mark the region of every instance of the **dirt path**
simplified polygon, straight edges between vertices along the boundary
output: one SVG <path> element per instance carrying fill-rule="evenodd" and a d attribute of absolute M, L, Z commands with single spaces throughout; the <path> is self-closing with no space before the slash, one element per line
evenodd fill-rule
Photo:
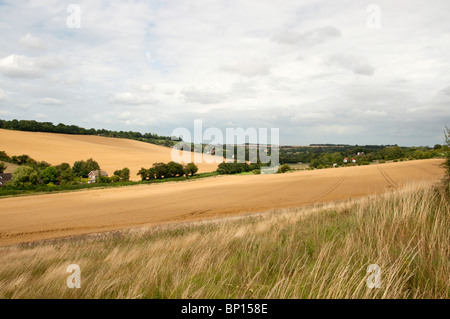
<path fill-rule="evenodd" d="M 435 180 L 444 173 L 438 165 L 443 161 L 434 159 L 355 167 L 329 169 L 270 175 L 252 175 L 222 176 L 185 182 L 174 182 L 158 184 L 84 191 L 0 199 L 0 245 L 4 245 L 83 234 L 160 224 L 236 215 L 273 209 L 306 205 L 321 202 L 352 198 L 381 192 L 414 181 Z"/>

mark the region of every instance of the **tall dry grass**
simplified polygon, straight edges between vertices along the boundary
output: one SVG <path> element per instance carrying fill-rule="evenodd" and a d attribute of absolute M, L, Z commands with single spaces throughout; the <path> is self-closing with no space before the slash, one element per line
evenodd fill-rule
<path fill-rule="evenodd" d="M 277 211 L 247 217 L 88 236 L 37 244 L 0 248 L 0 298 L 450 298 L 450 236 L 449 201 L 437 187 L 421 184 L 379 195 L 342 203 L 297 209 Z M 81 289 L 68 289 L 66 285 L 66 266 L 74 263 L 81 266 Z M 381 269 L 381 288 L 369 289 L 365 283 L 369 275 L 366 271 L 369 264 L 378 264 Z"/>

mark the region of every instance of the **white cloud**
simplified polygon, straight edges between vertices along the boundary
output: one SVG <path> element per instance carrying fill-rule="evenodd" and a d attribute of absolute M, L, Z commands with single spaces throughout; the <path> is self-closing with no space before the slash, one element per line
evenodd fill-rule
<path fill-rule="evenodd" d="M 58 105 L 62 104 L 62 101 L 54 98 L 48 97 L 44 97 L 46 98 L 42 98 L 37 101 L 41 104 L 48 105 Z"/>
<path fill-rule="evenodd" d="M 221 92 L 216 92 L 208 90 L 200 90 L 193 87 L 186 87 L 181 92 L 186 102 L 198 103 L 203 104 L 213 104 L 223 102 L 226 98 L 226 94 Z"/>
<path fill-rule="evenodd" d="M 268 75 L 270 72 L 270 66 L 266 63 L 262 62 L 250 61 L 245 62 L 233 63 L 225 65 L 221 68 L 224 70 L 232 73 L 236 73 L 240 75 L 248 77 L 261 76 Z"/>
<path fill-rule="evenodd" d="M 272 41 L 283 44 L 305 46 L 310 46 L 320 44 L 330 39 L 340 37 L 342 33 L 335 27 L 331 26 L 327 26 L 304 32 L 300 32 L 293 30 L 285 30 L 281 32 L 276 33 L 271 39 Z"/>
<path fill-rule="evenodd" d="M 365 59 L 349 54 L 333 54 L 327 58 L 326 62 L 331 65 L 335 65 L 349 70 L 356 74 L 365 75 L 369 76 L 373 75 L 375 71 L 374 67 L 369 64 Z"/>
<path fill-rule="evenodd" d="M 60 58 L 50 57 L 41 57 L 35 58 L 16 54 L 12 54 L 4 58 L 0 59 L 0 72 L 5 76 L 15 78 L 31 78 L 44 76 L 48 70 L 60 67 L 64 64 Z"/>
<path fill-rule="evenodd" d="M 321 0 L 283 1 L 283 5 L 271 0 L 222 1 L 216 0 L 146 2 L 120 0 L 109 2 L 80 0 L 82 29 L 66 29 L 67 3 L 55 0 L 11 2 L 0 10 L 0 28 L 3 32 L 0 50 L 0 96 L 10 99 L 0 107 L 8 118 L 28 118 L 33 114 L 48 114 L 48 121 L 72 123 L 90 127 L 149 131 L 169 135 L 174 126 L 191 127 L 193 119 L 201 115 L 207 125 L 222 127 L 227 123 L 244 127 L 280 127 L 281 143 L 298 144 L 327 142 L 350 143 L 383 143 L 430 144 L 441 142 L 443 124 L 450 122 L 448 91 L 450 81 L 448 53 L 450 49 L 447 17 L 450 7 L 448 0 L 434 0 L 432 6 L 420 0 L 411 0 L 406 7 L 403 2 L 381 0 L 381 29 L 368 29 L 366 23 L 368 14 L 364 4 L 342 0 L 327 2 Z M 60 107 L 35 102 L 47 96 L 62 101 Z M 341 127 L 363 125 L 356 135 Z"/>
<path fill-rule="evenodd" d="M 19 43 L 23 46 L 31 49 L 40 50 L 46 49 L 46 47 L 45 43 L 38 38 L 34 36 L 29 33 L 27 33 L 27 34 L 19 39 Z"/>
<path fill-rule="evenodd" d="M 151 97 L 140 96 L 136 94 L 134 94 L 130 92 L 126 92 L 122 93 L 118 93 L 109 99 L 109 102 L 114 103 L 122 104 L 137 105 L 141 104 L 154 103 L 154 99 L 150 98 Z"/>

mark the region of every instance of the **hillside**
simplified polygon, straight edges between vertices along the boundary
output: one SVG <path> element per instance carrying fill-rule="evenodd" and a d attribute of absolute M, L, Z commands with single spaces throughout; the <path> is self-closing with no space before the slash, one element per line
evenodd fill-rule
<path fill-rule="evenodd" d="M 64 193 L 40 195 L 0 199 L 1 208 L 0 215 L 0 245 L 5 245 L 44 239 L 130 228 L 146 225 L 154 225 L 239 215 L 276 209 L 302 206 L 337 200 L 345 200 L 395 189 L 410 182 L 435 181 L 443 176 L 443 169 L 439 166 L 442 160 L 433 159 L 365 166 L 339 168 L 268 175 L 248 175 L 222 176 L 185 182 L 176 182 Z M 110 139 L 99 139 L 104 142 Z"/>
<path fill-rule="evenodd" d="M 428 183 L 411 185 L 382 195 L 368 197 L 343 203 L 281 210 L 246 217 L 109 233 L 58 240 L 51 242 L 0 248 L 0 298 L 238 298 L 449 298 L 450 270 L 448 242 L 449 216 L 449 201 Z M 67 266 L 74 263 L 81 267 L 81 289 L 66 289 Z M 379 289 L 369 289 L 367 283 L 370 278 L 367 269 L 373 263 L 381 268 Z"/>
<path fill-rule="evenodd" d="M 0 150 L 5 151 L 9 156 L 16 155 L 26 154 L 38 161 L 45 161 L 51 164 L 56 165 L 63 162 L 67 162 L 72 165 L 76 160 L 85 160 L 91 157 L 97 161 L 103 170 L 112 175 L 115 170 L 125 167 L 131 168 L 131 180 L 140 180 L 136 174 L 141 167 L 149 167 L 156 162 L 167 162 L 171 161 L 171 148 L 151 144 L 127 139 L 85 135 L 73 135 L 53 133 L 26 132 L 0 129 Z M 214 171 L 218 165 L 205 163 L 203 164 L 197 164 L 199 168 L 199 172 L 205 172 Z"/>

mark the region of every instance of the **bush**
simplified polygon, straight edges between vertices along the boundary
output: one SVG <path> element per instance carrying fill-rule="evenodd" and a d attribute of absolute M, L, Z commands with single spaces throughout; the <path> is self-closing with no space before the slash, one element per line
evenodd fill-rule
<path fill-rule="evenodd" d="M 198 169 L 197 165 L 191 162 L 192 163 L 188 163 L 184 169 L 184 171 L 187 177 L 190 174 L 192 177 L 196 172 L 197 174 Z"/>
<path fill-rule="evenodd" d="M 17 168 L 14 172 L 12 176 L 12 180 L 11 182 L 13 186 L 20 187 L 26 187 L 35 185 L 39 184 L 39 179 L 37 171 L 32 167 L 23 165 Z"/>
<path fill-rule="evenodd" d="M 129 168 L 126 167 L 121 170 L 117 170 L 115 171 L 113 176 L 118 176 L 119 178 L 119 180 L 126 181 L 128 181 L 130 177 L 130 172 Z"/>
<path fill-rule="evenodd" d="M 56 168 L 56 167 L 51 166 L 46 168 L 45 169 L 42 174 L 42 179 L 46 184 L 58 182 L 58 171 Z"/>
<path fill-rule="evenodd" d="M 244 172 L 249 172 L 250 170 L 250 166 L 246 163 L 240 163 L 234 162 L 236 163 L 222 163 L 218 165 L 217 173 L 222 174 L 236 174 Z"/>
<path fill-rule="evenodd" d="M 164 177 L 180 177 L 184 175 L 185 173 L 183 165 L 175 162 L 174 161 L 170 161 L 172 162 L 167 163 L 167 176 Z"/>
<path fill-rule="evenodd" d="M 287 164 L 284 164 L 280 166 L 278 170 L 278 173 L 284 173 L 293 169 Z"/>
<path fill-rule="evenodd" d="M 0 173 L 4 173 L 5 169 L 6 171 L 7 166 L 2 162 L 0 162 Z"/>

